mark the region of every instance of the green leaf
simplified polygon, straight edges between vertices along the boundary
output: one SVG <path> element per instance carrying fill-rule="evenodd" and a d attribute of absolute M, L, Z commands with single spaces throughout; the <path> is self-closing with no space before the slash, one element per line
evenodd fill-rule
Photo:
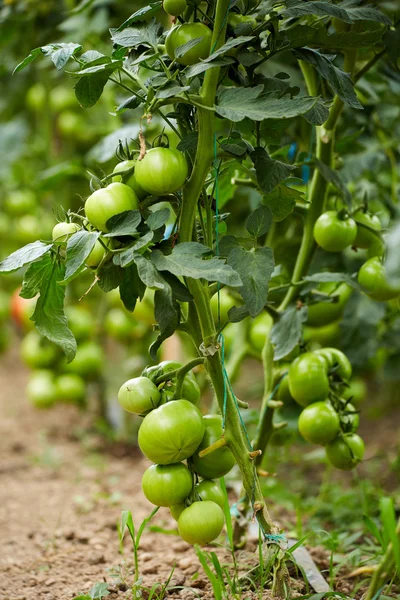
<path fill-rule="evenodd" d="M 104 138 L 90 150 L 87 156 L 88 160 L 94 163 L 98 162 L 103 163 L 111 159 L 115 158 L 115 151 L 120 141 L 123 144 L 130 143 L 132 139 L 136 139 L 139 133 L 140 127 L 137 123 L 132 125 L 128 125 L 115 130 Z"/>
<path fill-rule="evenodd" d="M 307 319 L 307 307 L 297 308 L 296 304 L 287 308 L 282 314 L 280 318 L 273 326 L 271 332 L 271 342 L 275 345 L 274 354 L 274 360 L 280 360 L 293 350 L 297 344 L 298 344 L 302 334 L 302 325 Z"/>
<path fill-rule="evenodd" d="M 273 218 L 274 221 L 279 222 L 285 219 L 288 215 L 292 213 L 296 204 L 296 200 L 303 200 L 303 195 L 302 193 L 283 184 L 280 184 L 274 188 L 271 192 L 263 197 L 262 202 L 272 210 Z"/>
<path fill-rule="evenodd" d="M 326 181 L 331 183 L 341 194 L 348 208 L 352 208 L 352 200 L 351 195 L 347 187 L 338 172 L 330 168 L 326 164 L 315 158 L 314 161 L 316 166 Z"/>
<path fill-rule="evenodd" d="M 62 283 L 67 283 L 84 264 L 94 247 L 100 235 L 100 232 L 90 232 L 85 230 L 81 230 L 70 237 L 67 243 L 66 266 L 65 277 Z"/>
<path fill-rule="evenodd" d="M 134 109 L 138 107 L 142 102 L 142 100 L 139 96 L 135 95 L 133 95 L 124 101 L 117 107 L 116 112 L 120 112 L 126 109 Z"/>
<path fill-rule="evenodd" d="M 253 161 L 259 186 L 263 192 L 267 193 L 271 192 L 274 188 L 291 174 L 295 167 L 271 158 L 264 148 L 258 147 L 250 153 L 250 157 Z"/>
<path fill-rule="evenodd" d="M 246 228 L 249 233 L 252 237 L 256 239 L 260 237 L 268 232 L 271 226 L 272 222 L 272 211 L 266 206 L 261 205 L 257 208 L 248 218 L 246 222 Z"/>
<path fill-rule="evenodd" d="M 112 30 L 111 35 L 112 41 L 116 44 L 125 48 L 134 48 L 140 45 L 156 48 L 158 41 L 158 34 L 161 27 L 161 24 L 157 22 L 153 19 L 150 23 L 142 23 L 134 27 L 128 27 L 121 30 Z"/>
<path fill-rule="evenodd" d="M 108 584 L 105 582 L 101 582 L 93 585 L 93 586 L 89 592 L 89 595 L 92 600 L 100 600 L 105 597 L 109 595 L 110 593 L 108 590 Z"/>
<path fill-rule="evenodd" d="M 120 297 L 125 307 L 128 311 L 133 312 L 138 298 L 141 300 L 145 294 L 146 287 L 139 277 L 137 268 L 134 264 L 124 269 L 124 278 L 119 287 Z"/>
<path fill-rule="evenodd" d="M 74 336 L 67 326 L 67 319 L 64 313 L 64 305 L 65 287 L 58 285 L 58 281 L 63 279 L 65 274 L 65 264 L 53 262 L 51 255 L 44 255 L 40 261 L 31 264 L 25 273 L 21 297 L 30 298 L 39 295 L 32 318 L 39 333 L 60 347 L 66 355 L 68 363 L 72 361 L 76 352 L 76 342 Z"/>
<path fill-rule="evenodd" d="M 295 98 L 291 99 L 286 97 L 282 98 L 272 98 L 263 94 L 264 85 L 257 85 L 259 86 L 246 88 L 242 87 L 235 87 L 223 88 L 218 97 L 218 105 L 214 108 L 218 114 L 234 122 L 238 122 L 246 118 L 252 119 L 256 121 L 261 121 L 265 119 L 282 119 L 291 118 L 302 115 L 310 110 L 317 102 L 319 98 L 305 97 Z"/>
<path fill-rule="evenodd" d="M 137 253 L 133 255 L 133 258 L 138 270 L 139 277 L 145 285 L 151 289 L 165 289 L 165 281 L 154 265 L 152 261 L 142 255 Z"/>
<path fill-rule="evenodd" d="M 165 84 L 160 87 L 157 92 L 155 97 L 162 99 L 167 99 L 181 94 L 186 91 L 190 90 L 190 86 L 180 86 L 176 81 L 168 80 Z"/>
<path fill-rule="evenodd" d="M 103 90 L 112 72 L 113 71 L 102 71 L 89 76 L 89 74 L 80 78 L 74 88 L 76 97 L 80 105 L 84 108 L 89 108 L 95 105 L 100 98 L 103 92 Z"/>
<path fill-rule="evenodd" d="M 142 254 L 152 245 L 154 245 L 153 239 L 154 237 L 154 232 L 150 231 L 143 236 L 138 239 L 136 243 L 119 253 L 114 255 L 114 264 L 119 265 L 124 268 L 125 268 L 132 264 L 135 260 L 137 253 L 141 250 L 140 254 Z"/>
<path fill-rule="evenodd" d="M 124 539 L 126 529 L 129 533 L 133 544 L 135 544 L 135 530 L 133 521 L 131 511 L 127 510 L 121 511 L 121 525 L 119 533 L 120 542 Z"/>
<path fill-rule="evenodd" d="M 267 302 L 268 294 L 268 284 L 271 278 L 274 267 L 273 249 L 265 247 L 257 248 L 248 251 L 240 247 L 232 250 L 229 254 L 228 259 L 228 263 L 240 276 L 243 284 L 238 290 L 242 297 L 251 316 L 254 317 L 261 312 Z"/>
<path fill-rule="evenodd" d="M 174 52 L 175 58 L 179 58 L 183 56 L 184 54 L 192 49 L 198 45 L 204 38 L 204 36 L 200 36 L 192 39 L 185 43 L 177 47 L 176 48 Z"/>
<path fill-rule="evenodd" d="M 363 108 L 357 97 L 354 89 L 354 85 L 349 74 L 340 69 L 333 64 L 333 57 L 322 54 L 316 50 L 309 48 L 293 49 L 292 51 L 297 59 L 305 61 L 313 65 L 317 71 L 329 84 L 332 89 L 345 103 L 354 108 L 363 110 Z"/>
<path fill-rule="evenodd" d="M 287 9 L 283 11 L 282 16 L 285 18 L 294 18 L 309 15 L 326 16 L 335 17 L 347 23 L 351 24 L 358 20 L 364 20 L 378 22 L 390 26 L 391 22 L 388 17 L 374 8 L 370 7 L 347 7 L 337 6 L 325 1 L 319 1 L 305 2 L 301 1 L 291 6 Z"/>
<path fill-rule="evenodd" d="M 309 46 L 315 46 L 328 49 L 330 51 L 334 49 L 341 50 L 356 48 L 360 48 L 372 46 L 381 40 L 385 29 L 381 28 L 359 32 L 328 33 L 324 26 L 318 27 L 309 25 L 297 25 L 289 29 L 283 30 L 277 33 L 274 39 L 275 48 L 284 49 L 288 49 Z"/>
<path fill-rule="evenodd" d="M 106 224 L 109 232 L 103 236 L 105 237 L 132 236 L 137 234 L 137 227 L 141 221 L 141 213 L 137 210 L 131 210 L 129 211 L 125 211 L 114 216 L 109 219 Z"/>
<path fill-rule="evenodd" d="M 338 273 L 330 272 L 321 272 L 323 273 L 318 273 L 304 277 L 304 281 L 317 282 L 315 283 L 334 282 L 344 282 L 346 283 L 355 289 L 360 290 L 361 288 L 357 281 L 349 275 L 345 273 L 337 272 Z"/>
<path fill-rule="evenodd" d="M 217 67 L 223 67 L 234 63 L 235 61 L 233 58 L 224 56 L 208 61 L 203 61 L 189 67 L 185 70 L 185 74 L 188 79 L 192 78 L 212 68 Z"/>
<path fill-rule="evenodd" d="M 221 56 L 232 50 L 232 49 L 236 47 L 244 44 L 248 45 L 251 41 L 256 39 L 255 36 L 239 36 L 235 38 L 229 38 L 219 49 L 215 51 L 207 58 L 203 61 L 206 62 L 213 61 L 217 57 Z"/>
<path fill-rule="evenodd" d="M 43 53 L 41 47 L 40 47 L 33 49 L 27 57 L 14 68 L 13 74 L 15 74 L 18 72 L 22 70 L 32 62 L 39 56 Z"/>
<path fill-rule="evenodd" d="M 117 288 L 123 282 L 124 278 L 124 271 L 121 267 L 114 264 L 112 261 L 107 262 L 97 270 L 98 284 L 101 289 L 106 293 L 112 290 Z"/>
<path fill-rule="evenodd" d="M 34 49 L 22 62 L 18 64 L 14 70 L 14 73 L 18 72 L 24 68 L 42 54 L 50 58 L 57 69 L 60 70 L 64 68 L 70 58 L 81 50 L 82 46 L 80 44 L 70 43 L 59 43 L 48 45 Z"/>
<path fill-rule="evenodd" d="M 242 284 L 239 275 L 223 260 L 216 257 L 206 260 L 203 259 L 204 254 L 209 254 L 210 249 L 199 243 L 193 242 L 179 244 L 175 246 L 171 254 L 167 256 L 163 255 L 159 250 L 152 251 L 152 260 L 159 271 L 168 271 L 177 276 L 190 277 L 194 279 L 204 279 L 208 281 L 217 281 L 236 288 Z"/>
<path fill-rule="evenodd" d="M 155 231 L 160 228 L 166 223 L 170 216 L 170 210 L 167 206 L 150 214 L 146 221 L 147 226 L 153 231 Z"/>
<path fill-rule="evenodd" d="M 0 262 L 0 273 L 10 273 L 17 270 L 26 265 L 35 261 L 43 256 L 51 250 L 53 244 L 47 244 L 37 241 L 26 245 L 13 253 Z"/>
<path fill-rule="evenodd" d="M 329 110 L 323 101 L 323 100 L 319 99 L 317 103 L 309 110 L 303 116 L 306 120 L 312 124 L 321 125 L 328 119 L 329 115 Z"/>
<path fill-rule="evenodd" d="M 156 1 L 158 2 L 153 2 L 148 5 L 141 8 L 131 15 L 127 20 L 122 23 L 117 30 L 118 32 L 129 27 L 132 23 L 143 20 L 144 16 L 145 17 L 151 16 L 159 11 L 162 5 L 162 1 Z"/>
<path fill-rule="evenodd" d="M 162 276 L 165 281 L 170 285 L 173 294 L 176 299 L 180 302 L 192 302 L 193 298 L 187 287 L 175 276 L 168 272 L 164 271 Z"/>
<path fill-rule="evenodd" d="M 180 322 L 180 309 L 178 303 L 173 296 L 172 291 L 169 285 L 165 283 L 164 288 L 155 292 L 154 297 L 154 312 L 155 318 L 159 326 L 159 334 L 157 338 L 150 347 L 149 352 L 153 360 L 157 360 L 157 352 L 163 341 L 172 335 L 176 330 Z"/>

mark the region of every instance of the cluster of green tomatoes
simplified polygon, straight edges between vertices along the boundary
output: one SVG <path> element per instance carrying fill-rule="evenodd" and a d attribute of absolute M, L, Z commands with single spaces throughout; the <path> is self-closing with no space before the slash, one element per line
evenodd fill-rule
<path fill-rule="evenodd" d="M 320 247 L 329 252 L 340 252 L 349 247 L 359 248 L 367 250 L 368 259 L 361 267 L 358 274 L 358 281 L 370 298 L 379 301 L 387 301 L 395 298 L 400 295 L 400 287 L 393 286 L 387 279 L 384 266 L 382 262 L 382 256 L 384 252 L 384 245 L 380 236 L 381 224 L 378 215 L 372 215 L 359 208 L 351 218 L 345 210 L 337 212 L 333 210 L 327 211 L 318 218 L 314 227 L 314 238 Z"/>
<path fill-rule="evenodd" d="M 297 357 L 290 365 L 287 378 L 290 393 L 293 398 L 300 406 L 304 407 L 299 417 L 298 425 L 300 433 L 307 442 L 325 446 L 327 460 L 338 469 L 351 470 L 362 460 L 364 453 L 364 444 L 362 438 L 356 434 L 359 423 L 359 414 L 351 403 L 348 392 L 352 370 L 351 365 L 344 353 L 335 348 L 324 348 L 311 352 L 307 352 Z"/>
<path fill-rule="evenodd" d="M 221 438 L 223 433 L 221 414 L 202 415 L 197 407 L 200 397 L 200 389 L 192 370 L 186 373 L 180 386 L 179 370 L 183 366 L 175 361 L 165 361 L 155 366 L 146 368 L 141 376 L 126 381 L 119 390 L 118 401 L 125 410 L 143 417 L 138 434 L 138 444 L 144 455 L 153 463 L 145 472 L 142 479 L 142 489 L 147 499 L 156 506 L 169 507 L 173 518 L 177 520 L 180 535 L 187 543 L 205 545 L 214 540 L 220 535 L 225 522 L 223 509 L 225 496 L 217 480 L 229 472 L 236 462 L 228 447 L 221 447 L 202 457 L 200 453 Z"/>

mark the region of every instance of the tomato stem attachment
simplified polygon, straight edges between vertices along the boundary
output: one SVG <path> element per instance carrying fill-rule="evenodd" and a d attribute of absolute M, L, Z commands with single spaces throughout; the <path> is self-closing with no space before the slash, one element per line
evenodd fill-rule
<path fill-rule="evenodd" d="M 202 458 L 221 448 L 225 447 L 227 444 L 227 442 L 225 438 L 221 438 L 206 448 L 199 452 L 199 457 Z"/>
<path fill-rule="evenodd" d="M 253 451 L 248 453 L 250 460 L 253 460 L 262 454 L 262 450 L 260 449 Z"/>
<path fill-rule="evenodd" d="M 178 369 L 164 373 L 155 379 L 155 383 L 157 386 L 162 383 L 168 381 L 173 380 L 171 379 L 182 377 L 182 383 L 185 376 L 189 371 L 198 365 L 204 364 L 205 358 L 203 357 L 199 357 L 194 359 Z"/>

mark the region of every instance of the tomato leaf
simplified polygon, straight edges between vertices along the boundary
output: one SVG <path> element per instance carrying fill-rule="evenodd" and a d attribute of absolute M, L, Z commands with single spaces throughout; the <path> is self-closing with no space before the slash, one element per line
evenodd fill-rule
<path fill-rule="evenodd" d="M 322 125 L 328 119 L 329 115 L 329 110 L 325 104 L 323 100 L 319 99 L 317 103 L 309 110 L 303 116 L 309 123 L 318 125 Z"/>
<path fill-rule="evenodd" d="M 176 81 L 167 80 L 167 82 L 158 88 L 158 90 L 156 94 L 156 98 L 165 99 L 173 97 L 183 93 L 184 92 L 190 90 L 190 86 L 180 86 Z"/>
<path fill-rule="evenodd" d="M 338 172 L 330 168 L 326 164 L 315 158 L 314 161 L 316 166 L 325 180 L 329 182 L 339 191 L 349 209 L 352 207 L 352 198 L 350 193 L 342 178 Z"/>
<path fill-rule="evenodd" d="M 65 276 L 64 280 L 60 283 L 65 284 L 69 282 L 84 264 L 94 247 L 100 235 L 100 232 L 90 232 L 85 230 L 81 230 L 71 236 L 68 241 L 67 244 L 66 265 Z"/>
<path fill-rule="evenodd" d="M 155 318 L 159 326 L 160 332 L 157 338 L 149 348 L 149 353 L 153 360 L 157 360 L 157 352 L 163 341 L 172 335 L 176 330 L 180 322 L 180 308 L 178 303 L 172 293 L 171 287 L 165 283 L 163 288 L 165 289 L 157 290 L 154 295 L 154 310 Z"/>
<path fill-rule="evenodd" d="M 166 223 L 170 216 L 170 210 L 167 206 L 165 208 L 152 212 L 146 221 L 147 226 L 153 231 L 155 231 L 161 227 Z"/>
<path fill-rule="evenodd" d="M 304 277 L 304 280 L 307 281 L 319 283 L 332 282 L 345 282 L 353 288 L 361 291 L 361 287 L 356 280 L 346 273 L 322 272 L 323 273 L 318 273 Z"/>
<path fill-rule="evenodd" d="M 252 237 L 256 239 L 260 237 L 268 232 L 272 223 L 272 211 L 266 206 L 261 205 L 249 216 L 246 222 L 246 228 L 249 233 Z"/>
<path fill-rule="evenodd" d="M 139 276 L 142 281 L 145 285 L 151 289 L 164 289 L 165 285 L 165 281 L 154 265 L 152 261 L 148 258 L 137 253 L 132 256 L 137 267 Z"/>
<path fill-rule="evenodd" d="M 303 115 L 309 111 L 317 102 L 318 98 L 308 97 L 292 98 L 272 98 L 263 94 L 264 86 L 260 85 L 254 87 L 237 87 L 222 88 L 219 94 L 218 100 L 218 104 L 215 108 L 216 112 L 222 116 L 234 122 L 240 121 L 246 118 L 252 119 L 256 121 L 261 121 L 265 119 L 285 119 Z"/>
<path fill-rule="evenodd" d="M 175 58 L 177 58 L 182 57 L 185 53 L 189 51 L 198 45 L 204 38 L 204 36 L 200 36 L 192 39 L 185 43 L 175 48 L 174 52 Z"/>
<path fill-rule="evenodd" d="M 360 48 L 372 46 L 381 40 L 386 28 L 381 28 L 359 32 L 328 33 L 324 25 L 318 27 L 314 25 L 297 25 L 279 32 L 274 37 L 274 44 L 275 49 L 284 49 L 299 48 L 307 46 L 315 46 L 328 49 L 329 51 L 356 48 Z"/>
<path fill-rule="evenodd" d="M 0 262 L 0 273 L 11 273 L 18 270 L 24 266 L 37 260 L 49 252 L 52 247 L 52 244 L 47 244 L 40 241 L 37 241 L 26 245 L 13 253 Z"/>
<path fill-rule="evenodd" d="M 363 110 L 363 108 L 357 97 L 354 89 L 354 85 L 349 74 L 334 65 L 333 60 L 335 56 L 329 55 L 324 55 L 317 51 L 310 48 L 292 49 L 293 53 L 297 59 L 305 61 L 313 65 L 322 78 L 326 80 L 332 89 L 345 103 L 354 108 Z"/>
<path fill-rule="evenodd" d="M 229 65 L 234 63 L 235 61 L 232 57 L 223 56 L 215 58 L 209 60 L 205 60 L 189 67 L 185 70 L 185 74 L 188 79 L 192 78 L 214 67 L 221 67 Z"/>
<path fill-rule="evenodd" d="M 127 19 L 118 27 L 117 32 L 119 32 L 125 29 L 135 22 L 139 21 L 144 20 L 144 18 L 152 15 L 159 11 L 162 5 L 162 1 L 156 1 L 158 2 L 153 2 L 148 5 L 141 8 L 134 13 Z"/>
<path fill-rule="evenodd" d="M 195 242 L 189 242 L 176 245 L 169 256 L 165 256 L 158 250 L 153 251 L 151 257 L 154 264 L 159 271 L 167 271 L 177 276 L 190 277 L 194 279 L 204 279 L 208 281 L 217 281 L 233 287 L 237 287 L 243 284 L 239 276 L 224 260 L 216 257 L 207 260 L 203 260 L 203 256 L 210 253 L 210 249 L 199 243 Z"/>
<path fill-rule="evenodd" d="M 292 213 L 296 205 L 296 200 L 302 200 L 304 195 L 300 192 L 283 184 L 279 184 L 268 194 L 263 197 L 263 204 L 269 207 L 272 211 L 274 221 L 279 222 L 283 220 Z"/>
<path fill-rule="evenodd" d="M 80 44 L 70 43 L 56 43 L 33 49 L 29 55 L 20 63 L 14 69 L 14 74 L 25 68 L 29 64 L 42 54 L 48 57 L 50 57 L 57 70 L 62 70 L 71 57 L 81 51 L 82 47 Z"/>
<path fill-rule="evenodd" d="M 302 324 L 307 320 L 307 307 L 297 308 L 296 304 L 287 308 L 282 314 L 278 321 L 273 326 L 271 332 L 271 342 L 275 345 L 274 354 L 274 360 L 280 360 L 293 350 L 297 344 L 298 344 L 302 334 Z"/>
<path fill-rule="evenodd" d="M 125 307 L 128 311 L 133 312 L 138 298 L 141 300 L 145 294 L 146 287 L 139 277 L 137 268 L 134 264 L 124 269 L 124 278 L 119 287 L 120 297 Z"/>
<path fill-rule="evenodd" d="M 274 188 L 291 174 L 295 167 L 271 158 L 264 148 L 258 147 L 249 155 L 254 164 L 258 183 L 262 191 L 266 193 L 271 192 Z"/>
<path fill-rule="evenodd" d="M 125 211 L 114 216 L 110 218 L 107 222 L 107 227 L 109 230 L 109 232 L 103 236 L 105 237 L 131 236 L 137 234 L 137 227 L 141 221 L 141 213 L 137 210 L 132 210 L 128 211 Z"/>
<path fill-rule="evenodd" d="M 274 268 L 274 263 L 273 252 L 271 248 L 262 247 L 253 249 L 248 251 L 240 247 L 232 249 L 228 256 L 228 263 L 235 272 L 239 274 L 242 281 L 242 286 L 237 289 L 242 297 L 251 316 L 254 317 L 261 312 L 267 302 L 268 294 L 268 284 L 271 278 Z"/>
<path fill-rule="evenodd" d="M 101 289 L 106 293 L 112 290 L 117 288 L 123 282 L 124 276 L 124 271 L 121 267 L 114 264 L 114 263 L 110 261 L 101 266 L 97 271 L 97 276 L 99 279 L 98 284 Z"/>
<path fill-rule="evenodd" d="M 111 38 L 114 43 L 125 48 L 134 48 L 140 45 L 156 48 L 158 41 L 158 35 L 162 25 L 154 20 L 148 23 L 141 23 L 134 27 L 128 27 L 116 30 L 111 30 Z"/>
<path fill-rule="evenodd" d="M 31 264 L 25 273 L 21 295 L 25 298 L 31 298 L 39 294 L 35 310 L 31 318 L 40 334 L 59 346 L 65 354 L 68 362 L 72 361 L 76 352 L 76 340 L 67 325 L 67 319 L 64 313 L 64 307 L 65 287 L 58 285 L 58 281 L 63 279 L 65 274 L 65 265 L 52 260 L 51 255 L 44 255 L 40 261 Z"/>
<path fill-rule="evenodd" d="M 103 92 L 103 90 L 112 72 L 111 70 L 95 72 L 93 75 L 86 75 L 80 78 L 74 88 L 76 97 L 80 105 L 84 108 L 89 108 L 95 105 L 100 98 Z"/>
<path fill-rule="evenodd" d="M 388 17 L 374 8 L 370 7 L 348 7 L 336 6 L 329 2 L 321 1 L 305 2 L 301 1 L 291 6 L 282 12 L 283 18 L 294 18 L 306 15 L 312 15 L 336 17 L 344 22 L 351 24 L 358 20 L 366 20 L 381 23 L 390 26 L 391 22 Z"/>

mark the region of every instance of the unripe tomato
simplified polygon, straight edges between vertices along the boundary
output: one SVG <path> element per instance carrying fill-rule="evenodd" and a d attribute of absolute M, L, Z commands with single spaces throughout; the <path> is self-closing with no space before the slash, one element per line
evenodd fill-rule
<path fill-rule="evenodd" d="M 89 137 L 87 133 L 87 124 L 77 113 L 71 110 L 64 110 L 57 116 L 57 128 L 62 137 L 68 139 L 74 138 L 74 141 L 83 142 Z"/>
<path fill-rule="evenodd" d="M 136 178 L 134 172 L 129 175 L 117 175 L 121 172 L 126 171 L 130 169 L 134 169 L 138 161 L 132 160 L 127 160 L 121 162 L 117 164 L 112 172 L 117 174 L 116 176 L 112 178 L 112 182 L 122 182 L 131 187 L 136 194 L 139 200 L 141 200 L 148 195 L 146 191 L 137 183 Z"/>
<path fill-rule="evenodd" d="M 298 404 L 304 407 L 314 402 L 325 400 L 328 394 L 329 388 L 329 381 L 327 373 L 327 365 L 325 359 L 315 353 L 306 352 L 294 360 L 289 369 L 289 389 L 292 396 Z"/>
<path fill-rule="evenodd" d="M 225 503 L 225 496 L 223 491 L 218 482 L 211 480 L 204 479 L 199 483 L 195 486 L 195 490 L 203 501 L 211 501 L 217 503 L 223 510 Z"/>
<path fill-rule="evenodd" d="M 90 337 L 94 334 L 96 326 L 92 314 L 86 308 L 79 306 L 70 306 L 65 308 L 65 313 L 68 319 L 68 326 L 72 332 L 77 341 L 81 341 Z"/>
<path fill-rule="evenodd" d="M 129 339 L 132 334 L 132 330 L 134 326 L 133 320 L 130 314 L 124 308 L 114 308 L 109 310 L 105 317 L 104 324 L 104 329 L 107 334 L 116 339 L 122 341 Z"/>
<path fill-rule="evenodd" d="M 163 0 L 163 8 L 167 14 L 168 14 L 172 16 L 178 16 L 182 14 L 186 9 L 187 5 L 186 0 Z"/>
<path fill-rule="evenodd" d="M 252 346 L 257 352 L 261 353 L 266 341 L 269 336 L 271 329 L 273 325 L 273 319 L 268 313 L 264 312 L 263 313 L 254 318 L 250 323 L 249 334 L 249 340 Z"/>
<path fill-rule="evenodd" d="M 220 534 L 224 525 L 224 514 L 220 506 L 214 502 L 208 501 L 200 501 L 192 504 L 182 512 L 178 520 L 178 530 L 183 540 L 190 544 L 206 545 L 216 539 Z"/>
<path fill-rule="evenodd" d="M 357 407 L 363 402 L 367 393 L 367 387 L 365 381 L 361 378 L 357 377 L 349 382 L 349 387 L 345 388 L 342 394 L 344 399 L 351 399 L 353 406 Z"/>
<path fill-rule="evenodd" d="M 34 192 L 28 189 L 18 189 L 11 192 L 5 197 L 4 204 L 4 208 L 7 214 L 11 215 L 16 217 L 31 213 L 35 211 L 37 204 L 37 200 L 36 196 Z"/>
<path fill-rule="evenodd" d="M 51 89 L 49 96 L 49 103 L 52 110 L 59 112 L 71 108 L 77 107 L 78 105 L 74 90 L 63 85 L 59 85 Z"/>
<path fill-rule="evenodd" d="M 277 397 L 276 395 L 277 400 L 284 402 L 286 404 L 291 404 L 295 402 L 290 392 L 289 385 L 289 379 L 288 375 L 286 375 L 281 379 L 277 393 Z"/>
<path fill-rule="evenodd" d="M 383 240 L 379 239 L 376 236 L 376 240 L 373 242 L 371 244 L 367 250 L 367 257 L 370 258 L 377 257 L 382 258 L 385 252 L 385 245 Z"/>
<path fill-rule="evenodd" d="M 385 268 L 377 256 L 366 261 L 359 270 L 358 277 L 358 281 L 370 298 L 377 301 L 387 301 L 397 297 L 400 293 L 400 286 L 394 286 L 389 283 L 386 277 Z"/>
<path fill-rule="evenodd" d="M 136 377 L 125 382 L 118 391 L 118 401 L 123 408 L 129 412 L 140 415 L 145 414 L 156 408 L 159 404 L 161 399 L 160 392 L 152 381 L 145 377 Z"/>
<path fill-rule="evenodd" d="M 20 350 L 21 359 L 26 365 L 32 369 L 44 369 L 53 366 L 57 360 L 59 355 L 58 348 L 54 344 L 43 338 L 34 330 L 31 330 L 24 338 L 21 343 Z"/>
<path fill-rule="evenodd" d="M 363 459 L 365 448 L 364 443 L 361 437 L 354 433 L 348 433 L 335 439 L 326 446 L 326 455 L 330 463 L 338 469 L 346 470 L 350 470 L 356 466 Z"/>
<path fill-rule="evenodd" d="M 347 247 L 352 245 L 357 235 L 357 226 L 355 222 L 351 217 L 340 219 L 336 211 L 327 211 L 318 218 L 314 226 L 314 236 L 315 240 L 320 247 L 329 252 L 340 252 Z"/>
<path fill-rule="evenodd" d="M 86 394 L 86 385 L 84 380 L 79 375 L 70 373 L 72 374 L 64 374 L 57 377 L 55 381 L 57 400 L 63 402 L 81 404 L 84 402 Z"/>
<path fill-rule="evenodd" d="M 97 343 L 88 341 L 78 346 L 75 358 L 72 362 L 64 366 L 64 371 L 71 373 L 75 373 L 85 378 L 97 375 L 103 370 L 104 364 L 104 354 L 102 348 Z"/>
<path fill-rule="evenodd" d="M 221 438 L 223 433 L 222 426 L 222 419 L 221 415 L 215 414 L 208 414 L 203 417 L 203 421 L 205 426 L 204 435 L 199 446 L 191 459 L 194 471 L 203 478 L 208 479 L 220 478 L 225 475 L 233 468 L 235 461 L 233 454 L 226 446 L 218 449 L 211 453 L 201 458 L 199 457 L 198 453 L 212 444 Z"/>
<path fill-rule="evenodd" d="M 228 311 L 237 304 L 227 290 L 224 288 L 219 291 L 219 298 L 218 293 L 214 294 L 210 300 L 210 304 L 215 323 L 218 324 L 218 304 L 219 302 L 220 321 L 221 325 L 229 320 Z"/>
<path fill-rule="evenodd" d="M 60 243 L 67 242 L 70 237 L 75 233 L 81 229 L 81 228 L 77 223 L 60 222 L 55 225 L 52 231 L 52 238 L 54 242 Z"/>
<path fill-rule="evenodd" d="M 357 233 L 356 237 L 354 241 L 354 246 L 360 248 L 368 248 L 373 245 L 379 242 L 379 237 L 365 227 L 358 225 L 357 228 Z M 359 210 L 354 213 L 354 217 L 355 221 L 364 224 L 378 232 L 381 230 L 381 223 L 379 217 L 375 215 L 371 215 L 362 211 L 363 210 Z"/>
<path fill-rule="evenodd" d="M 85 263 L 87 267 L 92 268 L 97 268 L 102 261 L 106 253 L 106 250 L 102 244 L 99 240 L 97 240 Z M 109 246 L 110 241 L 108 240 L 104 243 Z"/>
<path fill-rule="evenodd" d="M 46 101 L 47 92 L 45 86 L 39 82 L 32 85 L 28 90 L 26 94 L 26 103 L 29 109 L 33 111 L 37 111 L 42 110 L 45 105 Z"/>
<path fill-rule="evenodd" d="M 86 216 L 92 225 L 97 229 L 104 232 L 108 231 L 106 223 L 111 217 L 126 211 L 138 209 L 138 199 L 134 191 L 128 186 L 122 183 L 111 183 L 106 188 L 102 188 L 94 192 L 85 202 L 85 212 Z"/>
<path fill-rule="evenodd" d="M 166 51 L 170 58 L 180 64 L 187 66 L 192 65 L 209 56 L 211 46 L 212 34 L 210 29 L 205 25 L 201 23 L 184 23 L 186 24 L 176 26 L 171 29 L 166 38 L 165 43 Z M 195 46 L 187 51 L 181 56 L 175 58 L 175 52 L 178 47 L 186 44 L 197 38 L 202 38 Z"/>
<path fill-rule="evenodd" d="M 136 181 L 147 193 L 159 196 L 166 195 L 175 192 L 183 186 L 188 174 L 188 168 L 186 159 L 183 153 L 175 149 L 161 147 L 157 147 L 149 150 L 145 155 L 142 160 L 136 163 L 135 172 Z"/>
<path fill-rule="evenodd" d="M 145 496 L 150 502 L 158 506 L 164 506 L 166 507 L 180 503 L 190 494 L 193 486 L 193 480 L 192 475 L 187 467 L 182 463 L 165 465 L 151 465 L 144 473 L 142 479 L 142 489 Z"/>
<path fill-rule="evenodd" d="M 352 367 L 350 362 L 346 356 L 343 352 L 336 348 L 323 348 L 315 351 L 318 356 L 321 356 L 325 359 L 328 369 L 336 368 L 336 373 L 343 379 L 347 381 L 351 378 L 352 372 Z"/>
<path fill-rule="evenodd" d="M 352 293 L 352 288 L 345 282 L 339 285 L 334 282 L 327 282 L 319 285 L 318 290 L 334 297 L 338 296 L 337 302 L 316 302 L 318 303 L 308 305 L 308 313 L 307 324 L 313 326 L 312 327 L 326 325 L 337 320 L 342 316 L 344 309 Z"/>
<path fill-rule="evenodd" d="M 358 430 L 360 419 L 359 414 L 360 413 L 356 412 L 355 406 L 350 403 L 346 405 L 346 413 L 342 414 L 341 417 L 342 428 L 344 432 L 349 432 L 354 433 Z"/>
<path fill-rule="evenodd" d="M 53 405 L 57 399 L 57 392 L 52 371 L 42 370 L 33 372 L 26 387 L 26 393 L 29 400 L 36 408 L 47 408 Z"/>
<path fill-rule="evenodd" d="M 183 502 L 176 504 L 169 507 L 170 508 L 170 512 L 173 518 L 177 521 L 184 510 L 187 508 L 184 502 Z"/>
<path fill-rule="evenodd" d="M 169 402 L 150 412 L 144 419 L 140 427 L 138 435 L 138 444 L 144 455 L 152 461 L 158 464 L 170 464 L 179 462 L 186 459 L 192 455 L 198 447 L 203 437 L 205 424 L 198 409 L 188 401 L 183 399 Z"/>
<path fill-rule="evenodd" d="M 340 431 L 340 421 L 339 416 L 329 401 L 322 401 L 313 403 L 306 407 L 300 414 L 298 424 L 300 433 L 305 440 L 311 443 L 325 445 L 336 438 Z"/>
<path fill-rule="evenodd" d="M 199 403 L 201 395 L 201 391 L 193 371 L 189 371 L 185 376 L 183 383 L 181 392 L 182 398 L 187 400 L 193 404 L 197 405 Z M 152 373 L 166 373 L 174 371 L 182 367 L 181 362 L 170 360 L 168 361 L 163 361 L 154 367 L 146 370 L 150 377 Z M 176 380 L 174 379 L 171 384 L 166 390 L 166 399 L 168 394 L 172 397 L 176 388 Z"/>

